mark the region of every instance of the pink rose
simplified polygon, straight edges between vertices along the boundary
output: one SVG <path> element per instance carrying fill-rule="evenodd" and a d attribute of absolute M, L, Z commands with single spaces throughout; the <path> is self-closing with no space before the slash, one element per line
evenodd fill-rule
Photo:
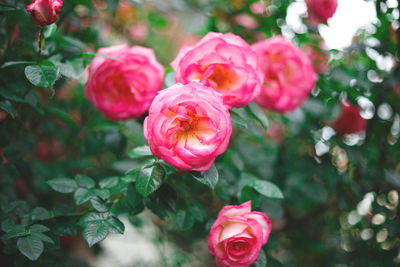
<path fill-rule="evenodd" d="M 280 36 L 260 41 L 254 44 L 252 47 L 258 56 L 261 67 L 264 72 L 264 80 L 266 84 L 262 87 L 260 95 L 256 99 L 256 103 L 263 107 L 279 112 L 284 112 L 293 110 L 301 105 L 307 98 L 314 85 L 317 78 L 310 60 L 303 51 L 296 47 L 289 41 Z"/>
<path fill-rule="evenodd" d="M 341 105 L 342 105 L 342 112 L 339 116 L 331 125 L 340 136 L 348 134 L 352 134 L 359 133 L 365 130 L 367 123 L 365 119 L 361 117 L 360 113 L 361 111 L 358 106 L 354 105 L 347 101 L 343 101 Z"/>
<path fill-rule="evenodd" d="M 120 45 L 99 49 L 89 69 L 89 77 L 85 87 L 85 96 L 92 102 L 95 107 L 103 113 L 105 117 L 114 120 L 122 120 L 132 118 L 138 118 L 146 112 L 158 91 L 162 89 L 164 72 L 164 67 L 157 61 L 152 49 L 139 46 L 134 46 L 130 48 L 126 45 Z M 112 57 L 110 59 L 104 56 Z"/>
<path fill-rule="evenodd" d="M 234 19 L 237 24 L 242 26 L 248 29 L 252 30 L 256 29 L 259 25 L 257 20 L 253 17 L 250 15 L 246 14 L 242 13 L 244 14 L 239 14 L 234 17 Z"/>
<path fill-rule="evenodd" d="M 167 89 L 160 91 L 151 105 L 148 116 L 144 122 L 144 137 L 148 142 L 153 155 L 162 159 L 166 162 L 181 170 L 187 170 L 204 171 L 210 168 L 218 155 L 222 154 L 227 148 L 232 130 L 229 111 L 223 104 L 222 96 L 198 82 L 192 82 L 185 85 L 177 84 Z"/>
<path fill-rule="evenodd" d="M 338 5 L 337 0 L 305 0 L 308 10 L 309 16 L 311 20 L 312 21 L 317 24 L 322 23 L 326 24 L 328 19 L 332 17 L 336 11 Z"/>
<path fill-rule="evenodd" d="M 249 201 L 237 206 L 225 206 L 219 213 L 217 219 L 212 226 L 208 238 L 207 242 L 209 253 L 214 256 L 218 267 L 236 267 L 249 266 L 257 260 L 259 252 L 263 246 L 267 243 L 271 230 L 272 224 L 268 217 L 263 213 L 255 211 L 251 211 L 251 201 Z"/>
<path fill-rule="evenodd" d="M 199 81 L 223 95 L 224 104 L 230 108 L 246 106 L 250 102 L 258 95 L 262 84 L 262 73 L 257 62 L 257 56 L 248 44 L 240 37 L 231 33 L 224 34 L 211 32 L 204 37 L 193 47 L 187 46 L 182 47 L 177 57 L 171 64 L 176 73 L 175 78 L 176 82 L 186 84 L 192 81 Z"/>
<path fill-rule="evenodd" d="M 44 26 L 49 25 L 55 22 L 57 18 L 58 14 L 56 13 L 60 12 L 63 1 L 61 0 L 33 0 L 30 5 L 27 6 L 27 10 L 30 14 L 34 22 L 39 25 Z"/>

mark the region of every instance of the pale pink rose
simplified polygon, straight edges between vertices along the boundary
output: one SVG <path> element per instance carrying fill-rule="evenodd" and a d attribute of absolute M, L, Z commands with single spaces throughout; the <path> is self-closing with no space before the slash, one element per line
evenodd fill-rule
<path fill-rule="evenodd" d="M 262 14 L 266 12 L 266 6 L 262 1 L 258 1 L 253 3 L 250 5 L 250 11 L 255 14 Z"/>
<path fill-rule="evenodd" d="M 312 22 L 317 23 L 315 24 L 322 23 L 326 24 L 328 19 L 332 17 L 336 11 L 338 5 L 337 0 L 305 0 L 308 10 L 309 16 Z"/>
<path fill-rule="evenodd" d="M 246 14 L 239 14 L 234 17 L 234 21 L 238 24 L 248 29 L 252 30 L 256 29 L 259 25 L 256 19 L 250 15 Z"/>
<path fill-rule="evenodd" d="M 254 44 L 252 47 L 258 56 L 261 67 L 264 72 L 264 80 L 265 84 L 262 89 L 260 94 L 256 99 L 256 103 L 263 107 L 279 112 L 285 112 L 293 110 L 301 105 L 308 97 L 315 84 L 317 77 L 310 60 L 304 52 L 282 37 L 278 36 L 273 38 L 260 41 Z"/>
<path fill-rule="evenodd" d="M 147 24 L 143 23 L 139 23 L 134 25 L 129 29 L 130 36 L 132 39 L 133 40 L 137 42 L 145 42 L 148 36 L 148 28 Z"/>
<path fill-rule="evenodd" d="M 223 105 L 222 97 L 211 89 L 198 82 L 192 82 L 185 85 L 177 84 L 167 89 L 160 91 L 154 100 L 149 110 L 149 114 L 144 121 L 144 137 L 148 142 L 153 155 L 181 170 L 187 170 L 204 171 L 210 168 L 218 155 L 224 153 L 228 145 L 232 130 L 229 112 L 227 108 Z"/>
<path fill-rule="evenodd" d="M 250 102 L 258 95 L 262 84 L 262 73 L 257 61 L 257 56 L 248 44 L 240 37 L 231 33 L 224 34 L 211 32 L 204 37 L 193 47 L 186 46 L 182 47 L 177 57 L 171 64 L 172 67 L 175 71 L 175 78 L 176 82 L 186 84 L 192 81 L 199 81 L 223 95 L 224 102 L 229 108 L 246 106 Z"/>
<path fill-rule="evenodd" d="M 236 267 L 249 266 L 257 261 L 259 252 L 267 242 L 272 228 L 272 224 L 267 215 L 263 213 L 255 211 L 251 211 L 251 201 L 249 201 L 237 206 L 225 206 L 219 213 L 217 219 L 212 226 L 208 238 L 207 243 L 209 252 L 216 260 L 217 267 Z"/>
<path fill-rule="evenodd" d="M 97 55 L 94 59 L 89 68 L 89 77 L 85 87 L 85 95 L 93 104 L 106 117 L 113 120 L 121 120 L 133 118 L 138 118 L 146 112 L 158 91 L 162 89 L 164 72 L 164 67 L 157 61 L 152 49 L 139 46 L 134 46 L 130 49 L 127 44 L 123 45 L 102 48 L 97 51 Z"/>
<path fill-rule="evenodd" d="M 55 22 L 57 18 L 58 14 L 57 13 L 61 11 L 61 6 L 63 5 L 63 1 L 61 0 L 33 0 L 30 5 L 27 6 L 27 10 L 30 14 L 34 22 L 39 25 L 44 26 L 49 25 Z"/>

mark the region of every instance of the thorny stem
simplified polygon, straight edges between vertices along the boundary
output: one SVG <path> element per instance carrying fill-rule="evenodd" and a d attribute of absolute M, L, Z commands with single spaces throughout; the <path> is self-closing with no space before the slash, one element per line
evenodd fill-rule
<path fill-rule="evenodd" d="M 39 49 L 36 65 L 38 65 L 40 61 L 42 50 L 43 37 L 44 33 L 44 27 L 42 26 L 40 26 L 40 31 L 38 45 Z"/>

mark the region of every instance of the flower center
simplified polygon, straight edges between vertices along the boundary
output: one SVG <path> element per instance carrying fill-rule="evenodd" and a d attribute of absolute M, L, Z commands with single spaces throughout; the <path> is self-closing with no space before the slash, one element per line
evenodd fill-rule
<path fill-rule="evenodd" d="M 210 75 L 208 76 L 208 80 L 209 80 L 215 83 L 219 89 L 230 89 L 237 79 L 237 76 L 235 72 L 225 67 L 218 64 Z"/>

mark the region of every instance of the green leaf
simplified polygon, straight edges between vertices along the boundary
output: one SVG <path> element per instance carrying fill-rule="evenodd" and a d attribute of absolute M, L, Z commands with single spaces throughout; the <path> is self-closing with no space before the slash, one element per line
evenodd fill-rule
<path fill-rule="evenodd" d="M 38 237 L 28 236 L 20 238 L 19 238 L 17 242 L 17 246 L 20 252 L 28 258 L 33 261 L 37 260 L 42 253 L 44 248 L 43 243 Z"/>
<path fill-rule="evenodd" d="M 267 258 L 264 250 L 262 248 L 259 253 L 257 261 L 252 265 L 250 266 L 253 267 L 266 267 L 267 265 Z"/>
<path fill-rule="evenodd" d="M 44 38 L 46 39 L 50 37 L 56 32 L 57 28 L 57 27 L 56 23 L 53 23 L 53 24 L 46 26 L 44 30 Z"/>
<path fill-rule="evenodd" d="M 26 100 L 17 95 L 13 92 L 10 92 L 10 90 L 7 90 L 3 88 L 0 88 L 0 96 L 4 97 L 6 99 L 17 102 L 23 102 L 23 103 L 27 102 Z"/>
<path fill-rule="evenodd" d="M 38 238 L 43 241 L 46 242 L 53 244 L 54 244 L 54 241 L 48 236 L 42 233 L 32 233 L 31 236 L 34 237 Z"/>
<path fill-rule="evenodd" d="M 178 210 L 176 214 L 176 222 L 180 230 L 183 231 L 190 229 L 194 224 L 194 220 L 193 218 L 187 211 L 183 210 Z"/>
<path fill-rule="evenodd" d="M 29 227 L 30 232 L 33 233 L 40 233 L 49 231 L 51 230 L 47 227 L 43 225 L 39 224 L 34 224 Z"/>
<path fill-rule="evenodd" d="M 53 217 L 50 212 L 46 209 L 42 207 L 37 207 L 33 209 L 31 213 L 32 220 L 45 220 L 49 219 Z"/>
<path fill-rule="evenodd" d="M 252 102 L 247 105 L 249 106 L 245 108 L 246 112 L 258 121 L 264 129 L 265 130 L 267 130 L 268 126 L 268 120 L 265 115 L 264 113 L 256 103 Z"/>
<path fill-rule="evenodd" d="M 206 214 L 203 207 L 200 202 L 194 199 L 192 199 L 189 204 L 189 210 L 191 214 L 194 218 L 195 219 L 200 222 L 203 222 L 206 217 Z"/>
<path fill-rule="evenodd" d="M 105 212 L 109 210 L 109 206 L 101 199 L 99 197 L 95 197 L 91 199 L 90 200 L 90 201 L 94 209 L 100 212 Z"/>
<path fill-rule="evenodd" d="M 90 247 L 99 242 L 105 239 L 109 233 L 109 225 L 104 223 L 98 223 L 94 224 L 90 224 L 86 227 L 84 229 L 82 232 L 83 237 L 87 242 L 89 246 Z"/>
<path fill-rule="evenodd" d="M 12 118 L 14 119 L 17 115 L 17 113 L 15 109 L 11 103 L 12 102 L 10 102 L 6 100 L 7 101 L 1 101 L 0 104 L 0 109 L 4 110 L 6 112 L 11 115 Z"/>
<path fill-rule="evenodd" d="M 20 225 L 13 225 L 10 230 L 4 235 L 4 238 L 8 239 L 18 237 L 24 236 L 29 234 L 28 230 L 27 232 L 26 230 L 26 226 Z"/>
<path fill-rule="evenodd" d="M 99 184 L 100 188 L 111 188 L 115 186 L 119 183 L 119 177 L 114 176 L 112 177 L 108 177 L 103 179 L 99 181 Z"/>
<path fill-rule="evenodd" d="M 78 221 L 78 225 L 84 228 L 85 227 L 90 224 L 95 224 L 103 222 L 105 218 L 105 213 L 91 212 L 81 217 L 82 218 Z"/>
<path fill-rule="evenodd" d="M 165 174 L 165 172 L 162 166 L 156 163 L 152 165 L 147 165 L 143 166 L 140 172 L 136 181 L 136 188 L 139 193 L 144 197 L 146 197 L 150 194 L 155 191 L 161 186 L 163 178 L 164 178 Z"/>
<path fill-rule="evenodd" d="M 124 224 L 117 218 L 113 216 L 111 216 L 107 218 L 106 222 L 109 226 L 109 233 L 123 234 L 125 229 Z"/>
<path fill-rule="evenodd" d="M 91 199 L 91 198 L 95 196 L 95 192 L 93 190 L 84 188 L 78 188 L 74 194 L 74 200 L 76 204 L 76 205 L 80 205 L 86 202 Z"/>
<path fill-rule="evenodd" d="M 254 176 L 248 173 L 242 173 L 239 185 L 240 191 L 243 187 L 247 186 L 252 188 L 264 196 L 271 198 L 283 199 L 284 197 L 282 192 L 279 188 L 279 187 L 274 184 L 270 182 L 265 180 L 261 180 Z"/>
<path fill-rule="evenodd" d="M 110 197 L 110 191 L 107 189 L 94 189 L 94 194 L 102 199 L 106 199 Z"/>
<path fill-rule="evenodd" d="M 81 174 L 77 174 L 75 177 L 75 180 L 77 184 L 81 187 L 87 188 L 89 189 L 95 187 L 96 183 L 93 179 L 85 175 Z"/>
<path fill-rule="evenodd" d="M 248 125 L 246 121 L 242 118 L 240 114 L 233 109 L 231 109 L 230 112 L 230 116 L 232 124 L 234 124 L 238 126 L 242 127 L 246 129 L 248 128 Z"/>
<path fill-rule="evenodd" d="M 191 175 L 195 178 L 195 179 L 207 186 L 208 186 L 212 189 L 214 189 L 219 180 L 219 176 L 217 168 L 216 168 L 213 164 L 210 169 L 206 171 Z"/>
<path fill-rule="evenodd" d="M 59 62 L 55 63 L 60 69 L 60 74 L 68 78 L 75 79 L 79 79 L 82 75 L 85 70 L 85 67 L 82 59 L 74 59 L 72 60 L 68 60 L 64 63 Z"/>
<path fill-rule="evenodd" d="M 128 152 L 128 156 L 131 158 L 139 158 L 143 157 L 152 156 L 152 154 L 149 146 L 148 145 L 144 145 L 144 146 L 137 147 L 132 150 Z"/>
<path fill-rule="evenodd" d="M 2 69 L 12 66 L 16 65 L 20 65 L 25 64 L 23 65 L 32 64 L 35 62 L 31 61 L 11 61 L 4 63 L 0 68 L 1 69 Z"/>
<path fill-rule="evenodd" d="M 52 189 L 58 192 L 63 193 L 70 193 L 74 192 L 77 188 L 77 184 L 76 183 L 73 179 L 67 178 L 54 178 L 56 179 L 49 180 L 47 183 Z"/>
<path fill-rule="evenodd" d="M 25 70 L 25 75 L 28 80 L 34 85 L 40 87 L 48 88 L 52 88 L 55 82 L 59 77 L 59 68 L 53 65 L 46 65 L 42 64 L 44 65 L 31 65 L 26 67 Z"/>

